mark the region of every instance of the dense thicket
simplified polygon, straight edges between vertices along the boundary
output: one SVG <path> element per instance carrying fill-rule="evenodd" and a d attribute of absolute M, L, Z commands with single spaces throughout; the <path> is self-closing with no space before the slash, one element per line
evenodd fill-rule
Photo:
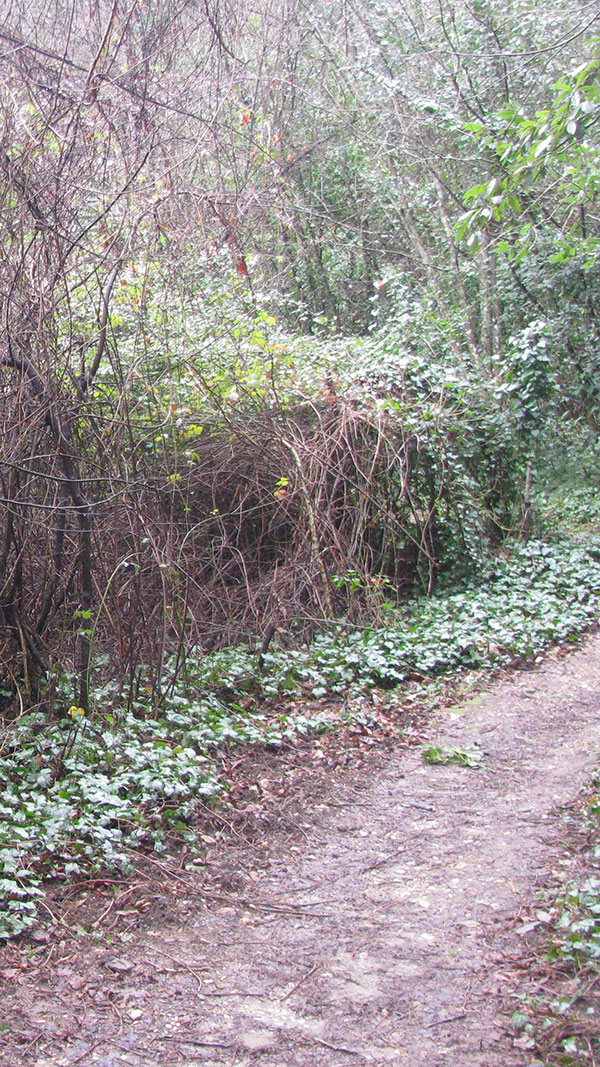
<path fill-rule="evenodd" d="M 7 700 L 50 707 L 65 676 L 74 676 L 75 703 L 87 708 L 95 652 L 108 649 L 124 678 L 145 662 L 159 680 L 165 655 L 245 638 L 295 640 L 334 618 L 354 621 L 417 587 L 429 592 L 448 569 L 466 566 L 507 535 L 528 533 L 534 484 L 553 447 L 585 457 L 586 470 L 598 479 L 597 115 L 596 4 L 552 0 L 541 8 L 523 0 L 403 0 L 391 6 L 370 0 L 258 0 L 254 3 L 12 3 L 1 24 L 0 403 L 1 414 L 0 663 Z"/>

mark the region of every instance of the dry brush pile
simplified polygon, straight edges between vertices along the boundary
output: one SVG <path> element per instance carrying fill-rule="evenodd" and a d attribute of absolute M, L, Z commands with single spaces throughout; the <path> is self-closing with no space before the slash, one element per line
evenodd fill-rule
<path fill-rule="evenodd" d="M 87 680 L 99 653 L 110 654 L 110 669 L 130 681 L 142 667 L 158 683 L 166 659 L 242 641 L 266 648 L 275 633 L 281 642 L 303 641 L 333 620 L 344 625 L 375 621 L 412 591 L 431 592 L 442 569 L 480 547 L 491 529 L 489 466 L 485 459 L 494 449 L 473 446 L 468 426 L 460 431 L 471 444 L 460 453 L 458 408 L 450 403 L 431 418 L 431 403 L 420 406 L 408 397 L 391 410 L 372 397 L 368 403 L 328 388 L 318 399 L 272 404 L 250 398 L 242 405 L 218 404 L 184 453 L 171 443 L 157 451 L 143 448 L 148 432 L 134 440 L 132 424 L 106 407 L 80 407 L 72 421 L 69 452 L 76 475 L 74 496 L 45 414 L 41 419 L 20 412 L 17 422 L 10 390 L 4 392 L 4 422 L 20 426 L 17 435 L 6 430 L 1 458 L 5 509 L 0 599 L 3 616 L 2 668 L 5 689 L 25 702 L 52 701 L 52 679 L 70 671 Z"/>

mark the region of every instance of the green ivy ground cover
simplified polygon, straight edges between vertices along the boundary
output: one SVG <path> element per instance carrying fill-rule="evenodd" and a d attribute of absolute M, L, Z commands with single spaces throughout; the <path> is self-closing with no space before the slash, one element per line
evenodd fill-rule
<path fill-rule="evenodd" d="M 433 676 L 461 669 L 507 666 L 528 661 L 555 642 L 568 642 L 590 626 L 596 617 L 600 593 L 600 540 L 591 538 L 584 543 L 532 541 L 515 547 L 509 557 L 499 557 L 459 590 L 441 592 L 427 599 L 412 601 L 406 610 L 391 613 L 392 624 L 383 628 L 355 630 L 345 635 L 326 633 L 316 637 L 309 650 L 287 650 L 264 656 L 268 672 L 262 683 L 265 695 L 273 695 L 277 689 L 292 690 L 301 682 L 316 698 L 342 693 L 353 683 L 391 688 L 416 675 Z M 199 668 L 199 680 L 207 685 L 217 673 L 235 686 L 237 676 L 246 677 L 256 670 L 256 659 L 250 654 L 230 649 Z"/>
<path fill-rule="evenodd" d="M 8 727 L 0 749 L 0 892 L 4 902 L 0 914 L 0 937 L 15 935 L 35 922 L 45 876 L 75 877 L 92 869 L 127 871 L 133 849 L 165 849 L 169 838 L 193 838 L 189 826 L 197 800 L 215 795 L 220 788 L 210 757 L 218 745 L 270 742 L 327 726 L 327 710 L 306 712 L 306 696 L 313 701 L 375 686 L 391 689 L 416 676 L 425 680 L 450 672 L 527 663 L 553 643 L 571 641 L 595 623 L 600 602 L 600 541 L 590 537 L 584 543 L 528 541 L 474 575 L 472 582 L 389 613 L 390 624 L 377 629 L 321 634 L 307 650 L 276 650 L 266 656 L 262 673 L 256 655 L 246 649 L 234 648 L 188 664 L 184 676 L 174 680 L 159 710 L 151 711 L 141 699 L 127 710 L 120 706 L 118 692 L 109 678 L 95 693 L 96 711 L 89 719 L 74 715 L 48 723 L 40 713 L 25 715 Z M 280 702 L 276 720 L 265 711 L 274 697 Z M 229 694 L 226 705 L 215 692 Z"/>

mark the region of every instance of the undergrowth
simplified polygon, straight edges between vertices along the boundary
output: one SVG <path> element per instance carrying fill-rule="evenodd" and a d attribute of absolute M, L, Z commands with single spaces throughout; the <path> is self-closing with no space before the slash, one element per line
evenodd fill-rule
<path fill-rule="evenodd" d="M 513 1021 L 519 1033 L 518 1044 L 532 1053 L 531 1067 L 595 1067 L 600 1052 L 600 777 L 593 782 L 577 817 L 577 836 L 585 835 L 587 842 L 583 857 L 584 874 L 564 887 L 544 915 L 549 921 L 545 942 L 546 957 L 541 964 L 543 980 L 536 995 L 524 995 L 519 1010 L 514 1013 Z"/>
<path fill-rule="evenodd" d="M 434 676 L 454 670 L 490 668 L 526 664 L 551 644 L 573 640 L 596 619 L 600 594 L 600 541 L 590 538 L 580 546 L 568 540 L 551 543 L 533 541 L 515 546 L 510 556 L 500 556 L 460 589 L 446 590 L 427 598 L 411 600 L 404 609 L 389 611 L 389 624 L 375 628 L 355 628 L 318 635 L 307 650 L 283 649 L 264 655 L 265 674 L 260 678 L 256 656 L 248 650 L 229 649 L 196 664 L 194 675 L 197 684 L 207 686 L 218 682 L 236 691 L 251 679 L 266 697 L 296 690 L 316 698 L 343 693 L 354 683 L 391 689 L 410 678 Z"/>
<path fill-rule="evenodd" d="M 150 694 L 142 688 L 127 708 L 110 677 L 95 689 L 95 710 L 86 717 L 74 706 L 65 716 L 49 722 L 39 710 L 7 724 L 0 748 L 0 890 L 5 902 L 0 917 L 0 937 L 14 936 L 35 923 L 45 877 L 76 877 L 93 869 L 128 869 L 133 850 L 148 848 L 161 851 L 173 840 L 193 839 L 190 823 L 198 799 L 216 795 L 220 785 L 211 759 L 216 750 L 233 744 L 258 743 L 280 744 L 287 738 L 329 727 L 333 719 L 325 699 L 372 687 L 395 689 L 408 679 L 427 681 L 450 672 L 527 663 L 553 643 L 573 641 L 595 622 L 600 600 L 600 542 L 589 537 L 585 543 L 532 541 L 515 547 L 510 555 L 501 555 L 464 586 L 409 603 L 403 610 L 388 610 L 385 626 L 348 631 L 341 621 L 338 633 L 321 634 L 308 649 L 277 649 L 262 656 L 238 647 L 188 662 L 173 676 L 160 702 L 153 707 Z"/>

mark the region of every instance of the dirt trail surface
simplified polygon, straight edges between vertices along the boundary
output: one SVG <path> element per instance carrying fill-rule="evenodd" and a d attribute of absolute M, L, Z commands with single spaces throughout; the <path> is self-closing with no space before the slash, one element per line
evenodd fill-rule
<path fill-rule="evenodd" d="M 299 1067 L 357 1065 L 422 1067 L 518 1067 L 529 1059 L 513 1042 L 499 996 L 513 985 L 537 892 L 560 868 L 562 854 L 556 809 L 573 799 L 597 765 L 600 730 L 600 637 L 594 636 L 576 653 L 552 656 L 536 671 L 519 673 L 463 705 L 438 712 L 426 726 L 426 743 L 484 750 L 482 768 L 426 764 L 420 747 L 398 748 L 357 768 L 341 772 L 300 816 L 296 830 L 271 828 L 257 844 L 231 836 L 208 855 L 205 866 L 181 867 L 175 885 L 166 878 L 151 916 L 121 924 L 111 944 L 90 940 L 76 951 L 69 940 L 30 949 L 31 966 L 10 946 L 0 960 L 4 979 L 0 1062 L 11 1067 L 55 1067 L 78 1064 L 106 1067 L 165 1067 L 169 1065 Z"/>

